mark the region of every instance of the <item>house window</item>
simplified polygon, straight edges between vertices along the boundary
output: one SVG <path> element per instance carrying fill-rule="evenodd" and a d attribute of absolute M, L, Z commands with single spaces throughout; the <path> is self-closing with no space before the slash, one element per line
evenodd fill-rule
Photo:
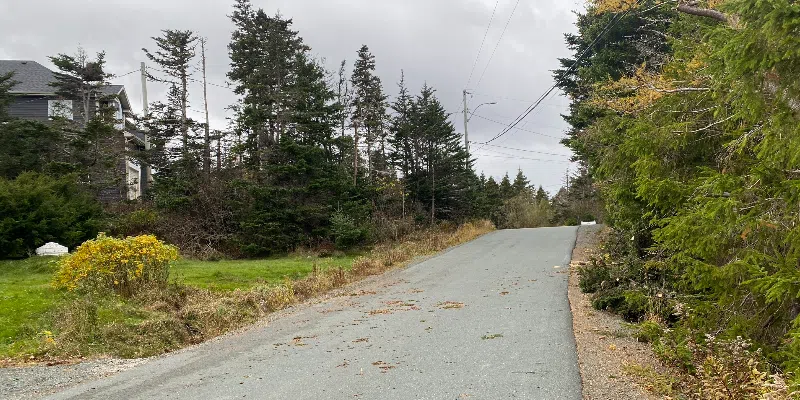
<path fill-rule="evenodd" d="M 74 119 L 73 108 L 73 100 L 48 100 L 48 117 L 53 118 L 57 117 L 72 120 Z"/>

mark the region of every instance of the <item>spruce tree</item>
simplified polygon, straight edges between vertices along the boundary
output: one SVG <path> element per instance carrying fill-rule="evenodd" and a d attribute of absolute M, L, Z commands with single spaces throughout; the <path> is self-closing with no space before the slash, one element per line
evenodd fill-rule
<path fill-rule="evenodd" d="M 118 122 L 117 110 L 109 106 L 115 96 L 105 95 L 104 90 L 113 75 L 105 71 L 105 52 L 100 52 L 91 60 L 84 50 L 79 48 L 75 56 L 60 54 L 49 58 L 59 71 L 51 85 L 60 97 L 78 103 L 71 109 L 75 119 L 56 118 L 53 128 L 60 130 L 65 139 L 66 147 L 61 150 L 70 156 L 65 159 L 70 165 L 65 167 L 79 173 L 92 188 L 108 199 L 116 199 L 124 197 L 124 172 L 119 167 L 127 152 L 124 135 L 117 127 Z"/>
<path fill-rule="evenodd" d="M 170 78 L 177 79 L 177 82 L 171 82 L 167 79 L 159 78 L 152 74 L 149 75 L 150 80 L 173 83 L 169 95 L 174 98 L 170 101 L 178 103 L 180 107 L 180 130 L 181 152 L 184 158 L 188 159 L 190 151 L 190 122 L 187 116 L 189 104 L 188 82 L 191 78 L 193 71 L 192 63 L 196 55 L 196 49 L 198 38 L 194 32 L 188 30 L 184 31 L 178 30 L 162 30 L 162 36 L 153 38 L 158 49 L 152 52 L 143 47 L 146 56 L 156 65 L 158 70 Z"/>
<path fill-rule="evenodd" d="M 234 11 L 230 17 L 235 26 L 228 49 L 231 60 L 231 69 L 227 75 L 234 85 L 234 92 L 243 97 L 235 107 L 236 113 L 236 131 L 244 140 L 240 148 L 244 155 L 247 166 L 257 170 L 262 167 L 268 158 L 270 148 L 278 143 L 282 134 L 290 128 L 296 108 L 297 95 L 294 91 L 299 66 L 306 58 L 305 53 L 309 50 L 297 32 L 291 29 L 292 20 L 283 18 L 280 14 L 270 17 L 261 9 L 254 9 L 249 0 L 236 0 Z"/>
<path fill-rule="evenodd" d="M 354 145 L 358 147 L 361 137 L 359 133 L 363 132 L 367 148 L 367 173 L 368 181 L 373 182 L 373 170 L 385 171 L 387 166 L 385 154 L 385 146 L 386 98 L 384 94 L 380 78 L 375 73 L 375 58 L 370 52 L 368 46 L 364 45 L 358 50 L 358 55 L 351 78 L 353 89 L 353 98 L 352 102 L 353 112 L 351 119 L 354 130 Z M 356 175 L 358 168 L 356 164 Z M 354 153 L 358 153 L 357 149 Z"/>
<path fill-rule="evenodd" d="M 542 186 L 539 186 L 535 197 L 538 202 L 547 201 L 549 201 L 549 196 Z"/>
<path fill-rule="evenodd" d="M 411 125 L 412 142 L 419 143 L 419 162 L 421 168 L 417 171 L 412 171 L 408 179 L 409 187 L 412 197 L 416 199 L 426 208 L 431 219 L 458 219 L 467 217 L 470 212 L 473 200 L 470 196 L 469 185 L 478 179 L 472 170 L 466 168 L 468 156 L 460 137 L 451 123 L 445 110 L 437 98 L 433 89 L 425 85 L 419 95 L 414 99 L 413 112 L 411 116 Z"/>
<path fill-rule="evenodd" d="M 515 195 L 515 191 L 510 179 L 508 173 L 506 173 L 500 183 L 500 192 L 503 199 L 507 200 L 511 198 Z"/>
<path fill-rule="evenodd" d="M 519 169 L 514 181 L 512 185 L 514 195 L 517 195 L 528 189 L 530 183 L 523 173 L 521 169 Z"/>
<path fill-rule="evenodd" d="M 398 84 L 399 92 L 391 106 L 395 114 L 391 117 L 389 143 L 391 145 L 390 158 L 391 162 L 401 173 L 404 178 L 416 171 L 415 155 L 411 140 L 413 135 L 412 126 L 413 99 L 409 94 L 405 84 L 404 74 L 401 70 L 401 78 Z"/>

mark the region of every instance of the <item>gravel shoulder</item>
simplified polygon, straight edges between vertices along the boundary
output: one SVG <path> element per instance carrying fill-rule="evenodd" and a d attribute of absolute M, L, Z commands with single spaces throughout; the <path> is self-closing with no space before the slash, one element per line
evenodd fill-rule
<path fill-rule="evenodd" d="M 639 342 L 633 337 L 621 318 L 609 313 L 595 310 L 592 306 L 590 296 L 582 293 L 579 287 L 578 266 L 589 259 L 597 251 L 606 228 L 600 226 L 584 226 L 579 229 L 577 242 L 573 253 L 571 262 L 568 294 L 573 317 L 573 327 L 577 346 L 580 371 L 583 384 L 583 398 L 589 400 L 612 399 L 617 400 L 658 399 L 638 383 L 636 379 L 625 373 L 625 366 L 636 365 L 661 371 L 663 368 L 653 352 L 649 344 Z"/>

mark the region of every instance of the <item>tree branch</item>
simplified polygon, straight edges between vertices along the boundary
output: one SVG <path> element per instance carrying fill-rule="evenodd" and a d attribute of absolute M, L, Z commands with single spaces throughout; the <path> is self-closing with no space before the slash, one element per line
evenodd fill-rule
<path fill-rule="evenodd" d="M 677 10 L 684 13 L 692 15 L 710 18 L 723 22 L 730 24 L 731 22 L 728 16 L 722 12 L 710 9 L 702 8 L 697 7 L 691 4 L 683 3 L 678 3 Z"/>

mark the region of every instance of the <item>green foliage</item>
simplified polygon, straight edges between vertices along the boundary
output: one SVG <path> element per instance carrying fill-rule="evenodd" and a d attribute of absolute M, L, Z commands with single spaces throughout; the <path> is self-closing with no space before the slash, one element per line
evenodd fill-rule
<path fill-rule="evenodd" d="M 659 339 L 664 334 L 664 330 L 662 326 L 656 322 L 652 321 L 645 321 L 635 327 L 634 337 L 641 342 L 652 343 L 656 343 Z"/>
<path fill-rule="evenodd" d="M 539 201 L 530 190 L 526 188 L 520 191 L 520 193 L 505 201 L 503 205 L 499 210 L 500 217 L 498 227 L 505 229 L 535 228 L 548 226 L 553 218 L 553 213 L 549 201 L 545 200 Z"/>
<path fill-rule="evenodd" d="M 331 218 L 331 231 L 334 242 L 337 248 L 342 249 L 349 249 L 361 243 L 365 240 L 366 232 L 364 229 L 358 226 L 353 218 L 341 212 L 335 212 Z"/>
<path fill-rule="evenodd" d="M 634 316 L 641 310 L 658 315 L 675 328 L 717 333 L 726 340 L 741 336 L 764 349 L 764 354 L 791 372 L 798 371 L 797 350 L 793 343 L 799 329 L 796 320 L 800 287 L 797 203 L 800 199 L 797 171 L 800 167 L 799 89 L 797 75 L 800 64 L 798 25 L 800 5 L 787 0 L 763 1 L 733 0 L 721 2 L 720 9 L 730 15 L 731 25 L 642 3 L 640 12 L 628 13 L 599 41 L 588 58 L 560 79 L 559 85 L 574 99 L 568 120 L 573 129 L 567 142 L 587 167 L 586 176 L 594 181 L 606 204 L 604 219 L 620 232 L 608 250 L 617 265 L 610 265 L 610 276 L 621 284 L 595 294 L 596 305 Z M 593 41 L 612 15 L 589 12 L 578 19 L 579 35 L 569 35 L 566 42 L 578 53 Z M 711 366 L 685 355 L 684 343 L 700 343 L 696 340 L 675 339 L 667 351 L 683 358 L 677 363 L 725 371 L 730 360 L 716 357 L 717 363 Z M 675 307 L 684 310 L 676 316 Z"/>
<path fill-rule="evenodd" d="M 0 124 L 0 177 L 12 180 L 24 172 L 35 172 L 64 173 L 71 172 L 72 168 L 61 163 L 64 141 L 60 132 L 47 125 L 36 121 L 16 120 L 11 120 Z"/>
<path fill-rule="evenodd" d="M 591 294 L 596 293 L 601 290 L 604 286 L 612 284 L 611 277 L 611 270 L 609 266 L 604 263 L 600 263 L 595 260 L 593 260 L 590 265 L 581 266 L 578 270 L 579 278 L 579 286 L 583 293 Z"/>
<path fill-rule="evenodd" d="M 640 291 L 630 290 L 622 290 L 619 288 L 607 291 L 597 296 L 593 299 L 592 304 L 595 309 L 609 311 L 619 314 L 628 321 L 633 322 L 639 322 L 650 310 L 650 304 L 648 296 Z"/>
<path fill-rule="evenodd" d="M 56 242 L 71 248 L 96 235 L 102 224 L 103 213 L 98 203 L 74 182 L 74 177 L 55 178 L 35 173 L 23 173 L 14 180 L 0 179 L 0 259 L 26 257 L 38 247 L 50 241 Z"/>

